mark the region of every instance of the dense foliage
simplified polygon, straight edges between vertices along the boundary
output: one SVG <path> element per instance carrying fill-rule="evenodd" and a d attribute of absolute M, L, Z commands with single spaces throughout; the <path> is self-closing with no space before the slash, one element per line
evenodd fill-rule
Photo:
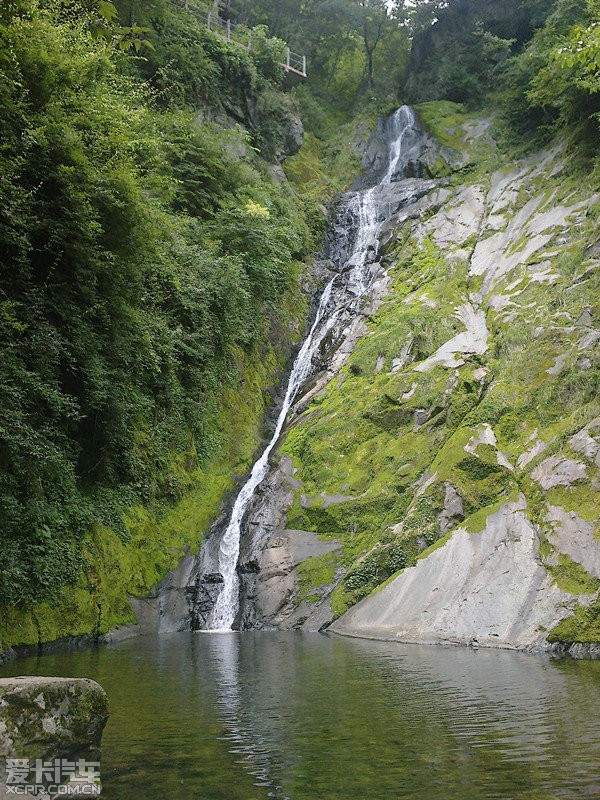
<path fill-rule="evenodd" d="M 252 24 L 266 23 L 274 34 L 292 43 L 294 49 L 307 55 L 310 64 L 309 81 L 310 89 L 315 97 L 347 112 L 356 110 L 364 100 L 375 100 L 382 109 L 395 103 L 398 87 L 404 75 L 409 51 L 409 29 L 404 23 L 407 17 L 403 2 L 388 3 L 383 0 L 306 0 L 300 3 L 295 0 L 231 0 L 227 5 L 231 18 Z"/>
<path fill-rule="evenodd" d="M 532 129 L 551 135 L 556 129 L 557 125 L 577 130 L 597 153 L 600 116 L 600 4 L 595 0 L 558 0 L 545 24 L 535 35 L 524 51 L 508 63 L 502 74 L 502 94 L 505 111 L 513 126 L 519 131 L 529 133 Z"/>
<path fill-rule="evenodd" d="M 173 464 L 179 455 L 200 464 L 219 444 L 215 418 L 223 385 L 236 379 L 239 354 L 261 347 L 293 273 L 293 261 L 307 249 L 307 229 L 290 193 L 272 183 L 254 148 L 275 146 L 261 131 L 260 117 L 244 131 L 196 120 L 197 110 L 209 105 L 218 113 L 218 93 L 255 108 L 277 97 L 277 110 L 263 115 L 273 137 L 286 102 L 245 51 L 233 51 L 168 3 L 155 3 L 152 24 L 134 27 L 148 43 L 136 58 L 136 48 L 121 47 L 133 28 L 97 30 L 85 6 L 24 0 L 3 7 L 0 25 L 0 322 L 0 551 L 2 555 L 0 594 L 5 605 L 51 597 L 62 584 L 76 580 L 83 558 L 82 541 L 94 520 L 118 526 L 123 505 L 140 500 L 146 503 L 173 501 L 186 486 Z"/>
<path fill-rule="evenodd" d="M 489 106 L 501 111 L 512 131 L 535 145 L 555 134 L 557 126 L 566 126 L 580 135 L 597 152 L 600 105 L 600 7 L 597 0 L 504 0 L 497 2 L 481 2 L 477 0 L 454 0 L 416 4 L 414 23 L 422 28 L 415 38 L 406 93 L 409 101 L 450 100 L 475 108 Z"/>

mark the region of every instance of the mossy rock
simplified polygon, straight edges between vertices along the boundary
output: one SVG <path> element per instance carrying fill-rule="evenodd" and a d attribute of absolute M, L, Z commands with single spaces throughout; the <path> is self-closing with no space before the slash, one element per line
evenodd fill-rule
<path fill-rule="evenodd" d="M 33 677 L 0 678 L 0 753 L 6 758 L 28 759 L 33 763 L 38 759 L 49 761 L 55 760 L 99 762 L 101 738 L 109 713 L 107 696 L 100 685 L 88 679 Z M 0 772 L 0 782 L 6 781 L 6 775 Z M 4 770 L 5 762 L 3 758 L 0 770 Z"/>

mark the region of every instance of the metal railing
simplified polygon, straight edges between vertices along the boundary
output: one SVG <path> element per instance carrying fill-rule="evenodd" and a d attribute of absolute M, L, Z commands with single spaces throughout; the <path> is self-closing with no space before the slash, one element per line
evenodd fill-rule
<path fill-rule="evenodd" d="M 252 32 L 244 28 L 241 32 L 239 27 L 234 25 L 229 19 L 225 20 L 219 16 L 216 12 L 209 11 L 206 16 L 206 28 L 221 38 L 250 50 L 252 45 Z"/>
<path fill-rule="evenodd" d="M 307 76 L 306 69 L 306 56 L 297 54 L 291 51 L 288 46 L 286 53 L 286 63 L 282 65 L 288 71 L 292 71 L 305 77 Z"/>
<path fill-rule="evenodd" d="M 252 31 L 244 26 L 237 26 L 228 19 L 224 19 L 215 11 L 199 7 L 191 0 L 179 0 L 179 4 L 199 18 L 204 18 L 207 29 L 220 38 L 235 45 L 242 47 L 248 51 L 252 50 Z M 281 67 L 289 73 L 293 73 L 307 78 L 307 65 L 306 56 L 292 52 L 288 46 L 286 53 L 285 62 L 279 62 Z"/>

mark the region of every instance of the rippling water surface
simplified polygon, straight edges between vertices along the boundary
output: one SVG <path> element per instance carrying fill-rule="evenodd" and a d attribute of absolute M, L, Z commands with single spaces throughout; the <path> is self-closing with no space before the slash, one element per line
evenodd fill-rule
<path fill-rule="evenodd" d="M 109 800 L 256 800 L 275 798 L 298 800 L 436 800 L 600 798 L 600 662 L 562 661 L 511 652 L 402 645 L 289 633 L 181 634 L 136 639 L 111 647 L 18 661 L 1 670 L 0 675 L 23 674 L 86 676 L 101 682 L 110 697 L 111 715 L 103 739 L 103 797 Z"/>

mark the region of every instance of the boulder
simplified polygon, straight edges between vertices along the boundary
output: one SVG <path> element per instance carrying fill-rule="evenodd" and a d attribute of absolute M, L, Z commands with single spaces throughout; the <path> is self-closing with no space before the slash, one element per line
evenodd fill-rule
<path fill-rule="evenodd" d="M 90 786 L 85 793 L 91 796 L 99 793 L 99 769 L 101 736 L 108 717 L 108 701 L 104 690 L 90 679 L 46 677 L 15 677 L 0 680 L 0 797 L 5 797 L 18 778 L 17 773 L 10 767 L 20 764 L 22 779 L 26 784 L 44 785 L 46 791 L 38 796 L 52 797 L 59 793 L 49 787 L 68 782 L 76 783 L 79 789 L 84 783 Z M 43 766 L 43 774 L 36 776 L 36 765 L 39 771 Z M 31 772 L 24 772 L 26 763 Z"/>

